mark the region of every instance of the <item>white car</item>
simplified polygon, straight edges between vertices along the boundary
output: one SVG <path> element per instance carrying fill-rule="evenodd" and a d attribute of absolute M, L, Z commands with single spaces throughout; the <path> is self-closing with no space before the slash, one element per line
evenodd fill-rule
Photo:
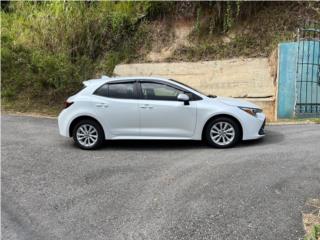
<path fill-rule="evenodd" d="M 265 115 L 257 106 L 249 102 L 230 98 L 207 96 L 188 86 L 175 80 L 150 77 L 128 77 L 110 78 L 102 75 L 101 79 L 88 80 L 84 82 L 85 87 L 78 93 L 68 98 L 65 102 L 65 108 L 60 114 L 58 120 L 60 135 L 67 137 L 72 137 L 77 145 L 83 149 L 94 149 L 100 146 L 106 140 L 137 139 L 206 140 L 212 147 L 224 148 L 233 146 L 240 140 L 258 139 L 264 136 Z"/>

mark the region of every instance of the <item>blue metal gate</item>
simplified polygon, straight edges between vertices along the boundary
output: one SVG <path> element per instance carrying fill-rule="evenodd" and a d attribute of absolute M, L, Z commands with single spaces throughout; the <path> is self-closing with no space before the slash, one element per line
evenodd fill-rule
<path fill-rule="evenodd" d="M 320 28 L 318 23 L 314 22 L 307 22 L 304 27 L 299 29 L 298 34 L 298 47 L 296 75 L 296 92 L 295 115 L 298 117 L 320 117 Z"/>

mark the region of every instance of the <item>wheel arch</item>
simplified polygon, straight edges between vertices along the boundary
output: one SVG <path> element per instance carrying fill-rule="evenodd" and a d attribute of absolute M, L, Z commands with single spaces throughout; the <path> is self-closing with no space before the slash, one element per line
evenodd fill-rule
<path fill-rule="evenodd" d="M 85 115 L 81 115 L 83 116 L 79 116 L 72 120 L 71 124 L 70 122 L 69 130 L 68 132 L 70 137 L 72 136 L 73 130 L 76 125 L 79 121 L 86 120 L 91 120 L 97 122 L 100 126 L 103 131 L 104 135 L 105 138 L 106 135 L 105 130 L 100 122 L 95 118 L 91 116 Z"/>
<path fill-rule="evenodd" d="M 241 132 L 240 133 L 240 139 L 243 139 L 243 128 L 241 122 L 235 117 L 229 114 L 218 114 L 213 116 L 212 116 L 207 120 L 202 129 L 201 139 L 205 139 L 205 132 L 206 128 L 210 122 L 214 120 L 215 119 L 222 117 L 229 118 L 235 121 L 238 125 Z"/>

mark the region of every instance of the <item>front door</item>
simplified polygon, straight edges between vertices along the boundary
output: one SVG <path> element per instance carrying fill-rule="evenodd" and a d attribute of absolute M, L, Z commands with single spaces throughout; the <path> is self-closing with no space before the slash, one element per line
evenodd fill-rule
<path fill-rule="evenodd" d="M 161 138 L 189 138 L 193 135 L 196 123 L 196 101 L 190 101 L 190 105 L 185 105 L 184 102 L 178 101 L 177 96 L 184 92 L 171 86 L 165 84 L 153 82 L 140 82 L 142 98 L 139 103 L 140 117 L 140 133 L 142 137 Z"/>

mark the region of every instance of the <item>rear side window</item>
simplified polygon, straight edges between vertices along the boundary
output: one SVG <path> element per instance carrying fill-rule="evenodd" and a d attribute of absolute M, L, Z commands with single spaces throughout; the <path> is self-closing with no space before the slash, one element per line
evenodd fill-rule
<path fill-rule="evenodd" d="M 133 99 L 135 98 L 134 83 L 109 83 L 111 84 L 106 84 L 97 89 L 94 93 L 96 95 L 98 95 L 113 98 L 129 99 Z"/>
<path fill-rule="evenodd" d="M 135 98 L 134 93 L 134 83 L 119 83 L 115 84 L 109 84 L 108 98 L 109 97 L 114 98 L 118 98 L 131 99 Z"/>

